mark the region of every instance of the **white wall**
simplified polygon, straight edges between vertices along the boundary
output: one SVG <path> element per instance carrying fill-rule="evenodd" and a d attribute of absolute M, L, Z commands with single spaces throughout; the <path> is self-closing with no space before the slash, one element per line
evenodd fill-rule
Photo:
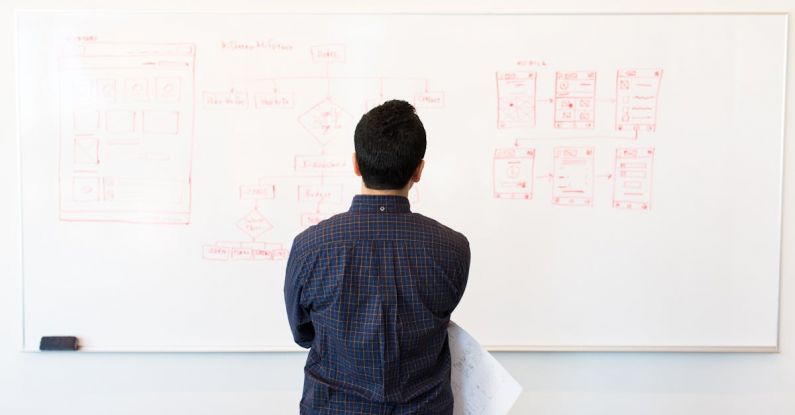
<path fill-rule="evenodd" d="M 68 2 L 0 0 L 0 179 L 0 414 L 141 414 L 296 414 L 302 376 L 303 354 L 47 354 L 18 352 L 20 315 L 18 188 L 13 71 L 13 8 L 95 8 L 194 10 L 218 10 L 226 3 L 230 10 L 341 12 L 345 11 L 522 12 L 795 12 L 795 1 L 769 1 L 644 0 L 592 2 L 555 0 L 466 3 L 435 1 L 368 2 L 358 7 L 354 1 L 252 1 L 129 0 L 121 2 L 78 0 Z M 770 415 L 795 413 L 795 282 L 795 145 L 790 131 L 788 139 L 785 187 L 781 330 L 780 354 L 548 353 L 499 353 L 495 355 L 524 386 L 524 393 L 511 414 L 745 414 L 750 413 Z M 788 112 L 788 131 L 795 114 L 791 106 Z M 795 65 L 790 65 L 789 80 L 795 80 Z M 793 87 L 789 87 L 788 100 L 792 103 Z"/>

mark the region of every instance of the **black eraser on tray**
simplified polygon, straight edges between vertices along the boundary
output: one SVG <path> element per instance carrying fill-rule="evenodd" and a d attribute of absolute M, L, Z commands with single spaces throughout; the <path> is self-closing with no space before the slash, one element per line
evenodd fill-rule
<path fill-rule="evenodd" d="M 71 336 L 45 336 L 41 338 L 39 350 L 42 351 L 74 351 L 78 350 L 78 341 L 77 337 Z"/>

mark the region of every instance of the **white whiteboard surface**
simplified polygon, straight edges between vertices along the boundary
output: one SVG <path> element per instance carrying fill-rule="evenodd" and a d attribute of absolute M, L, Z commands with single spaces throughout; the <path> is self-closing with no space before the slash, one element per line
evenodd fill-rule
<path fill-rule="evenodd" d="M 435 218 L 468 235 L 473 253 L 469 285 L 454 318 L 492 350 L 722 350 L 775 351 L 777 347 L 786 40 L 785 15 L 296 15 L 181 13 L 20 12 L 17 17 L 19 126 L 22 190 L 24 350 L 35 350 L 42 335 L 76 335 L 86 351 L 295 351 L 284 313 L 282 289 L 285 258 L 293 236 L 311 223 L 346 209 L 359 184 L 350 172 L 353 127 L 364 110 L 391 97 L 415 103 L 429 135 L 425 177 L 411 197 L 413 210 Z"/>

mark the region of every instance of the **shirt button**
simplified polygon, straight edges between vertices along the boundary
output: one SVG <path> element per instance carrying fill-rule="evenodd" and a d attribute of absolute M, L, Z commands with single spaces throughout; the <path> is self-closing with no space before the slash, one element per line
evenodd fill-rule
<path fill-rule="evenodd" d="M 382 213 L 383 212 L 385 211 L 385 207 L 384 206 L 380 206 L 379 209 Z"/>

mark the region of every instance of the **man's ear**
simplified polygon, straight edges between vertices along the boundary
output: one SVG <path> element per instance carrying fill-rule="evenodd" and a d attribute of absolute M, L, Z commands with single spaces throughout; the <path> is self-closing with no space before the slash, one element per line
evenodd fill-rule
<path fill-rule="evenodd" d="M 356 156 L 356 155 L 355 151 L 352 155 L 352 164 L 355 175 L 360 177 L 361 175 Z"/>
<path fill-rule="evenodd" d="M 419 164 L 415 170 L 410 180 L 416 183 L 420 181 L 425 163 L 422 159 Z"/>

